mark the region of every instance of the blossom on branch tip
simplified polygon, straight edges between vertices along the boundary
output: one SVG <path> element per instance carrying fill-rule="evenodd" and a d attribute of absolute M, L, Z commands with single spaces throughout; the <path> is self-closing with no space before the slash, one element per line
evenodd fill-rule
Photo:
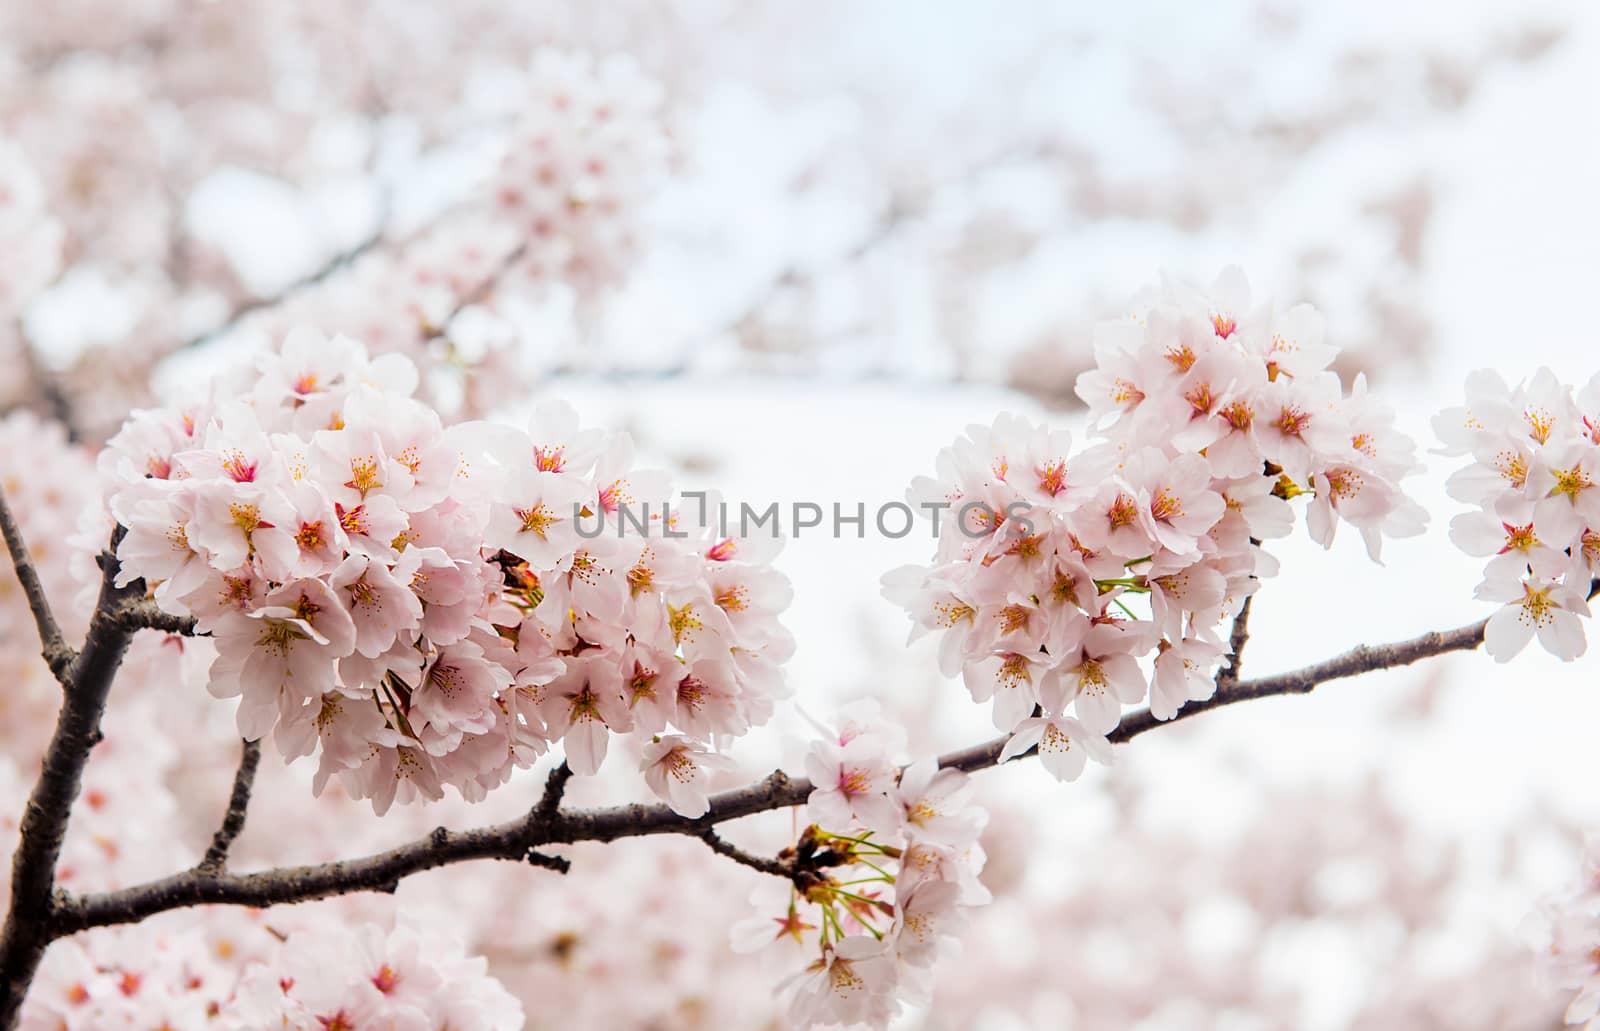
<path fill-rule="evenodd" d="M 967 774 L 926 759 L 901 767 L 904 730 L 884 720 L 874 703 L 865 703 L 841 711 L 831 726 L 818 725 L 805 762 L 814 786 L 805 811 L 810 824 L 778 857 L 790 872 L 786 892 L 760 890 L 751 898 L 761 915 L 739 923 L 733 930 L 736 951 L 764 951 L 786 965 L 799 966 L 778 988 L 796 1025 L 831 1023 L 886 1028 L 904 1006 L 928 1003 L 935 961 L 952 947 L 971 908 L 990 900 L 977 878 L 985 858 L 977 840 L 988 814 L 971 802 L 972 789 Z"/>
<path fill-rule="evenodd" d="M 1169 282 L 1142 297 L 1134 315 L 1095 327 L 1095 365 L 1077 380 L 1095 432 L 1077 453 L 1066 434 L 1005 413 L 987 427 L 972 427 L 934 459 L 935 476 L 914 480 L 908 501 L 949 505 L 949 520 L 968 503 L 1009 518 L 941 536 L 929 563 L 897 569 L 883 579 L 884 594 L 910 614 L 913 637 L 937 635 L 940 668 L 948 677 L 960 672 L 975 702 L 993 703 L 995 723 L 1005 732 L 1027 727 L 1026 745 L 1060 743 L 1050 762 L 1075 777 L 1093 742 L 1116 728 L 1126 707 L 1147 701 L 1152 715 L 1169 720 L 1188 702 L 1207 698 L 1224 655 L 1225 625 L 1278 565 L 1263 543 L 1290 534 L 1300 508 L 1312 539 L 1330 548 L 1340 522 L 1355 526 L 1375 561 L 1384 539 L 1415 536 L 1427 518 L 1402 485 L 1418 468 L 1414 444 L 1394 427 L 1394 413 L 1376 401 L 1359 375 L 1347 393 L 1329 366 L 1338 352 L 1323 340 L 1323 319 L 1304 304 L 1285 311 L 1253 302 L 1241 272 L 1230 268 L 1207 289 Z"/>
<path fill-rule="evenodd" d="M 1026 719 L 1020 723 L 1002 750 L 1000 761 L 1004 762 L 1037 748 L 1041 764 L 1056 780 L 1073 781 L 1080 777 L 1090 757 L 1107 766 L 1113 761 L 1113 753 L 1103 734 L 1093 732 L 1077 719 L 1056 715 L 1045 715 Z"/>
<path fill-rule="evenodd" d="M 1513 387 L 1489 370 L 1472 373 L 1466 380 L 1466 405 L 1441 412 L 1433 421 L 1446 455 L 1471 459 L 1448 479 L 1449 496 L 1477 507 L 1452 519 L 1450 538 L 1464 553 L 1487 560 L 1484 577 L 1474 593 L 1477 598 L 1501 604 L 1485 625 L 1485 650 L 1497 661 L 1506 663 L 1536 638 L 1545 650 L 1567 662 L 1586 652 L 1585 621 L 1600 568 L 1600 449 L 1588 411 L 1594 407 L 1600 375 L 1576 395 L 1545 368 L 1530 379 Z"/>
<path fill-rule="evenodd" d="M 286 757 L 317 756 L 316 791 L 333 778 L 380 810 L 397 801 L 438 797 L 447 784 L 476 801 L 562 740 L 573 771 L 596 773 L 614 735 L 676 735 L 720 745 L 770 718 L 793 642 L 779 621 L 792 596 L 787 579 L 770 565 L 773 551 L 645 525 L 625 534 L 615 523 L 602 536 L 580 535 L 580 523 L 651 490 L 659 512 L 670 503 L 665 474 L 634 468 L 628 439 L 583 426 L 571 405 L 545 402 L 524 429 L 483 423 L 450 425 L 411 395 L 419 377 L 401 357 L 371 359 L 358 341 L 298 329 L 256 363 L 240 390 L 186 410 L 137 412 L 98 462 L 111 513 L 129 530 L 119 546 L 120 585 L 143 579 L 156 604 L 173 615 L 192 616 L 217 647 L 209 688 L 218 697 L 237 697 L 239 731 L 252 740 L 274 733 Z"/>
<path fill-rule="evenodd" d="M 681 735 L 668 735 L 652 739 L 644 745 L 641 766 L 647 785 L 678 814 L 692 819 L 702 816 L 708 811 L 707 781 L 712 773 L 732 769 L 733 764 L 727 757 L 716 754 L 701 744 Z"/>

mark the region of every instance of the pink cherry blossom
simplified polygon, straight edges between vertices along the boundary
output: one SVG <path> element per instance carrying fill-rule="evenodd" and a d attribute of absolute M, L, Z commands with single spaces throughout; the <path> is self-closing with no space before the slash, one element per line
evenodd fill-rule
<path fill-rule="evenodd" d="M 1536 635 L 1542 647 L 1559 658 L 1570 661 L 1582 655 L 1587 647 L 1581 619 L 1590 615 L 1584 592 L 1556 580 L 1523 576 L 1519 570 L 1505 565 L 1490 568 L 1476 592 L 1479 599 L 1505 603 L 1490 618 L 1485 630 L 1485 648 L 1497 662 L 1506 662 L 1518 654 Z"/>
<path fill-rule="evenodd" d="M 655 738 L 645 744 L 640 765 L 647 784 L 656 795 L 668 802 L 673 810 L 683 816 L 694 818 L 704 815 L 708 810 L 707 781 L 714 772 L 733 768 L 730 760 L 681 735 L 668 735 Z"/>
<path fill-rule="evenodd" d="M 848 827 L 853 821 L 880 831 L 892 830 L 902 822 L 903 813 L 890 795 L 895 783 L 896 767 L 879 742 L 862 736 L 840 746 L 818 741 L 806 755 L 805 769 L 814 786 L 807 803 L 813 819 L 819 823 Z"/>
<path fill-rule="evenodd" d="M 1451 540 L 1467 554 L 1489 560 L 1474 596 L 1500 605 L 1485 628 L 1485 649 L 1498 661 L 1507 662 L 1536 637 L 1547 651 L 1568 662 L 1586 651 L 1584 625 L 1600 552 L 1600 492 L 1593 485 L 1600 472 L 1600 454 L 1583 410 L 1593 399 L 1592 385 L 1578 398 L 1547 369 L 1541 369 L 1528 381 L 1512 386 L 1491 372 L 1475 372 L 1466 379 L 1467 405 L 1441 413 L 1433 420 L 1446 454 L 1471 458 L 1448 481 L 1449 496 L 1477 507 L 1452 519 Z"/>
<path fill-rule="evenodd" d="M 1076 718 L 1047 714 L 1026 719 L 1018 725 L 1002 750 L 1001 757 L 1002 762 L 1037 748 L 1040 760 L 1045 769 L 1059 780 L 1072 781 L 1080 777 L 1089 758 L 1108 766 L 1112 761 L 1111 747 L 1103 735 L 1093 732 Z"/>

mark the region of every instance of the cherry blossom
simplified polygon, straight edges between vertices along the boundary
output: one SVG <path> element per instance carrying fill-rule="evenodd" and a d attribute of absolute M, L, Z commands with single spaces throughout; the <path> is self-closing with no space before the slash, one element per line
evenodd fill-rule
<path fill-rule="evenodd" d="M 1295 276 L 1329 299 L 1364 285 L 1366 312 L 1339 308 L 1339 340 L 1408 350 L 1427 335 L 1413 209 L 1427 209 L 1426 175 L 1390 215 L 1384 173 L 1317 218 L 1343 242 L 1305 238 L 1271 189 L 1291 163 L 1369 117 L 1288 96 L 1259 130 L 1202 103 L 1213 46 L 1191 47 L 1182 88 L 1133 74 L 1157 162 L 1104 160 L 1104 134 L 1005 113 L 1080 65 L 1031 46 L 1100 47 L 1102 30 L 1020 32 L 999 76 L 957 76 L 933 124 L 874 80 L 882 61 L 807 62 L 819 42 L 875 40 L 847 18 L 771 5 L 331 5 L 282 0 L 12 3 L 0 17 L 0 482 L 70 646 L 96 625 L 127 648 L 107 708 L 76 735 L 84 761 L 46 807 L 23 804 L 58 764 L 51 729 L 79 700 L 0 553 L 0 859 L 10 859 L 24 813 L 60 816 L 40 908 L 10 914 L 12 927 L 62 929 L 102 891 L 151 882 L 265 885 L 274 866 L 371 870 L 363 856 L 484 840 L 469 828 L 532 820 L 542 788 L 577 770 L 550 826 L 580 828 L 596 813 L 645 813 L 657 834 L 634 842 L 553 842 L 519 861 L 443 868 L 292 907 L 190 906 L 54 939 L 32 983 L 0 993 L 28 1031 L 302 1031 L 831 1026 L 1301 1026 L 1326 992 L 1285 990 L 1210 932 L 1219 922 L 1308 982 L 1296 945 L 1343 921 L 1364 957 L 1402 972 L 1363 981 L 1349 1027 L 1550 1027 L 1515 966 L 1493 951 L 1467 966 L 1446 898 L 1479 896 L 1438 871 L 1377 790 L 1274 789 L 1234 843 L 1160 827 L 1126 760 L 1115 778 L 1081 778 L 1087 760 L 1214 690 L 1230 619 L 1268 577 L 1299 510 L 1318 545 L 1381 547 L 1421 531 L 1411 445 L 1308 305 L 1275 308 L 1231 268 L 1206 288 L 1166 281 L 1094 333 L 1094 367 L 1077 381 L 1089 419 L 1002 416 L 965 429 L 911 496 L 947 505 L 929 561 L 885 577 L 885 590 L 979 707 L 892 656 L 870 670 L 839 640 L 807 692 L 882 687 L 919 720 L 905 732 L 869 706 L 838 713 L 808 746 L 809 800 L 726 821 L 717 789 L 797 782 L 797 763 L 752 752 L 789 693 L 791 589 L 773 535 L 739 536 L 692 515 L 630 440 L 545 397 L 574 379 L 714 377 L 729 369 L 804 370 L 841 339 L 976 338 L 1038 304 L 1015 305 L 1057 235 L 1130 219 L 1164 236 L 1267 211 L 1304 247 Z M 1576 655 L 1600 558 L 1600 375 L 1575 395 L 1543 372 L 1519 388 L 1477 375 L 1450 433 L 1472 463 L 1450 486 L 1470 507 L 1451 534 L 1485 569 L 1489 649 L 1498 659 L 1531 640 Z M 1580 35 L 1557 22 L 1428 43 L 1426 121 L 1446 118 L 1481 75 L 1517 78 Z M 1000 379 L 1029 396 L 1064 396 L 1085 359 L 1063 325 L 1012 358 L 989 348 L 931 364 L 896 343 L 867 364 Z M 1547 950 L 1582 1022 L 1600 1010 L 1593 869 Z M 222 864 L 211 857 L 242 735 L 281 751 L 256 774 L 250 820 Z M 1245 19 L 1218 14 L 1217 37 L 1296 57 L 1297 17 L 1247 4 Z M 963 768 L 1035 749 L 1044 773 L 1080 780 L 1058 822 L 1017 765 L 980 786 Z M 1398 253 L 1349 278 L 1350 204 L 1397 227 Z M 1365 40 L 1334 69 L 1388 82 L 1412 55 Z M 745 427 L 731 417 L 669 454 L 699 475 Z M 609 389 L 630 428 L 683 414 L 641 392 Z M 871 471 L 888 440 L 853 432 L 846 452 L 816 440 L 817 454 Z M 757 957 L 731 955 L 717 930 L 742 915 Z M 932 251 L 921 290 L 882 279 Z M 1354 866 L 1383 869 L 1366 898 L 1344 892 Z M 743 125 L 765 159 L 751 164 L 724 144 Z M 96 607 L 113 564 L 122 596 Z M 967 747 L 942 768 L 932 742 Z"/>
<path fill-rule="evenodd" d="M 759 891 L 752 899 L 763 915 L 738 924 L 733 937 L 739 951 L 764 951 L 780 963 L 800 965 L 780 984 L 779 993 L 795 1025 L 837 1024 L 887 1027 L 906 1004 L 927 1004 L 931 993 L 930 965 L 956 941 L 969 910 L 990 900 L 976 878 L 985 858 L 976 841 L 987 821 L 986 813 L 972 803 L 968 775 L 927 760 L 900 766 L 905 733 L 868 703 L 841 712 L 832 726 L 817 726 L 820 737 L 810 743 L 806 766 L 815 786 L 804 812 L 809 825 L 782 855 L 794 865 L 795 875 L 787 893 Z"/>
<path fill-rule="evenodd" d="M 111 511 L 129 530 L 119 546 L 121 584 L 144 578 L 156 603 L 175 615 L 193 615 L 218 648 L 208 687 L 216 697 L 238 698 L 237 727 L 250 740 L 273 733 L 286 756 L 318 755 L 317 790 L 332 776 L 382 809 L 395 799 L 437 798 L 446 784 L 476 800 L 560 740 L 575 772 L 595 774 L 615 734 L 728 740 L 770 719 L 792 642 L 778 620 L 791 599 L 787 580 L 769 564 L 775 551 L 704 544 L 690 533 L 664 534 L 652 519 L 625 520 L 626 505 L 669 507 L 665 475 L 632 469 L 627 438 L 581 426 L 576 410 L 557 402 L 538 407 L 526 429 L 483 423 L 449 426 L 409 395 L 419 379 L 403 358 L 370 359 L 361 343 L 300 330 L 238 375 L 248 401 L 136 414 L 99 461 Z M 716 763 L 709 751 L 671 751 L 687 771 Z M 695 805 L 694 789 L 668 795 L 679 806 Z M 601 533 L 580 533 L 580 522 L 599 518 Z"/>
<path fill-rule="evenodd" d="M 43 185 L 25 153 L 8 140 L 0 148 L 0 240 L 4 245 L 5 256 L 0 265 L 0 310 L 20 310 L 25 302 L 54 279 L 62 263 L 63 229 L 51 214 Z"/>
<path fill-rule="evenodd" d="M 1092 732 L 1082 721 L 1066 716 L 1053 714 L 1025 719 L 1019 724 L 1002 751 L 1002 762 L 1037 748 L 1041 762 L 1047 771 L 1061 781 L 1075 781 L 1082 773 L 1090 757 L 1107 766 L 1112 762 L 1113 752 L 1103 733 Z"/>
<path fill-rule="evenodd" d="M 1450 496 L 1477 507 L 1452 519 L 1451 540 L 1468 555 L 1489 560 L 1474 596 L 1500 605 L 1485 627 L 1485 648 L 1498 661 L 1507 662 L 1536 637 L 1545 650 L 1569 662 L 1586 651 L 1585 621 L 1596 581 L 1600 518 L 1600 490 L 1594 487 L 1600 472 L 1600 451 L 1586 407 L 1593 407 L 1594 381 L 1577 395 L 1545 368 L 1514 388 L 1492 371 L 1474 372 L 1466 380 L 1466 405 L 1441 412 L 1433 421 L 1443 454 L 1472 460 L 1449 477 Z"/>
<path fill-rule="evenodd" d="M 109 728 L 83 799 L 95 841 L 68 847 L 57 875 L 69 890 L 96 883 L 125 845 L 182 869 L 174 849 L 148 849 L 149 823 L 170 835 L 172 787 L 126 773 L 133 753 L 164 770 L 194 758 L 160 757 L 155 717 L 188 687 L 239 700 L 234 725 L 251 741 L 271 735 L 286 759 L 312 758 L 314 793 L 355 795 L 382 814 L 396 802 L 486 801 L 555 746 L 572 773 L 595 778 L 618 747 L 670 811 L 695 822 L 708 814 L 732 741 L 771 717 L 793 642 L 779 621 L 792 596 L 769 541 L 732 536 L 687 513 L 621 530 L 628 506 L 668 487 L 663 474 L 634 468 L 630 441 L 585 426 L 570 406 L 542 405 L 525 425 L 446 424 L 411 396 L 419 377 L 351 340 L 299 333 L 238 377 L 238 396 L 135 415 L 97 461 L 105 508 L 84 490 L 90 459 L 68 450 L 61 484 L 43 474 L 15 493 L 59 523 L 57 492 L 82 506 L 80 551 L 92 553 L 121 522 L 119 584 L 144 581 L 151 603 L 172 617 L 193 616 L 198 637 L 142 637 L 130 657 L 151 684 L 149 711 Z M 1357 527 L 1375 560 L 1381 539 L 1420 531 L 1420 513 L 1399 486 L 1415 469 L 1411 446 L 1358 381 L 1348 397 L 1332 388 L 1317 321 L 1250 307 L 1240 278 L 1229 274 L 1210 294 L 1177 287 L 1119 341 L 1141 393 L 1075 455 L 1071 436 L 1011 415 L 968 430 L 912 495 L 955 502 L 933 562 L 887 576 L 884 588 L 914 615 L 914 634 L 938 633 L 943 667 L 993 710 L 1001 763 L 1036 750 L 1045 772 L 1066 781 L 1114 758 L 1108 739 L 1132 705 L 1163 721 L 1216 691 L 1226 622 L 1276 565 L 1261 543 L 1284 535 L 1303 504 L 1312 538 L 1329 545 L 1338 521 Z M 948 954 L 990 892 L 980 881 L 988 819 L 965 772 L 907 753 L 908 735 L 867 704 L 820 725 L 803 764 L 813 784 L 790 844 L 770 859 L 739 861 L 780 876 L 736 937 L 785 969 L 778 993 L 793 1022 L 886 1025 L 935 998 Z M 521 1026 L 522 1012 L 482 959 L 433 932 L 349 917 L 329 922 L 190 910 L 130 931 L 103 929 L 53 948 L 24 1019 L 27 1028 L 126 1026 L 496 1028 Z M 1489 564 L 1479 596 L 1505 606 L 1488 620 L 1487 650 L 1503 661 L 1533 637 L 1565 659 L 1582 653 L 1586 589 L 1600 558 L 1591 517 L 1589 407 L 1540 375 L 1497 424 L 1491 471 L 1469 485 L 1483 507 L 1453 523 L 1453 536 Z M 1290 428 L 1236 439 L 1220 471 L 1210 450 L 1230 434 L 1216 412 L 1242 398 L 1265 408 L 1299 405 Z M 633 895 L 597 891 L 589 902 L 637 917 Z M 1592 1018 L 1600 994 L 1585 980 L 1571 1015 Z M 638 875 L 681 897 L 684 882 L 670 869 Z M 0 764 L 0 793 L 20 794 L 11 758 Z M 95 578 L 91 561 L 65 592 L 79 598 Z"/>
<path fill-rule="evenodd" d="M 1254 304 L 1241 272 L 1230 268 L 1208 289 L 1170 282 L 1142 298 L 1135 316 L 1099 325 L 1095 332 L 1095 366 L 1077 381 L 1096 431 L 1083 451 L 1071 452 L 1069 435 L 1008 413 L 968 431 L 935 459 L 936 477 L 916 480 L 907 496 L 912 505 L 948 505 L 933 561 L 893 571 L 883 579 L 884 593 L 912 616 L 912 639 L 934 632 L 940 639 L 940 668 L 949 676 L 959 671 L 974 701 L 989 704 L 1014 753 L 1038 746 L 1050 770 L 1067 779 L 1078 777 L 1086 758 L 1110 756 L 1105 740 L 1127 707 L 1147 702 L 1152 716 L 1170 720 L 1187 702 L 1211 697 L 1213 676 L 1226 654 L 1224 627 L 1277 564 L 1262 543 L 1288 535 L 1301 506 L 1311 538 L 1331 548 L 1339 523 L 1354 525 L 1375 562 L 1385 539 L 1416 536 L 1426 527 L 1426 513 L 1406 493 L 1402 482 L 1419 470 L 1414 446 L 1358 376 L 1347 394 L 1328 367 L 1338 352 L 1324 341 L 1322 318 L 1303 304 L 1281 313 L 1270 304 Z"/>
<path fill-rule="evenodd" d="M 705 746 L 679 735 L 669 735 L 653 739 L 644 746 L 641 765 L 647 784 L 657 796 L 667 801 L 673 810 L 681 815 L 695 819 L 708 811 L 707 782 L 715 772 L 732 768 L 731 760 L 712 752 Z"/>
<path fill-rule="evenodd" d="M 1580 618 L 1589 616 L 1589 609 L 1583 592 L 1558 580 L 1549 580 L 1533 575 L 1525 576 L 1517 570 L 1502 564 L 1490 569 L 1474 595 L 1483 600 L 1505 603 L 1490 618 L 1485 629 L 1485 648 L 1497 662 L 1506 662 L 1518 654 L 1536 635 L 1542 647 L 1559 658 L 1570 661 L 1583 654 L 1586 646 L 1585 633 Z"/>
<path fill-rule="evenodd" d="M 533 240 L 526 260 L 539 276 L 576 282 L 588 287 L 614 280 L 637 248 L 637 208 L 652 195 L 665 174 L 670 147 L 660 123 L 661 88 L 621 55 L 598 61 L 588 54 L 569 54 L 547 49 L 534 54 L 526 76 L 527 99 L 518 107 L 527 112 L 515 129 L 490 189 L 500 215 L 521 222 Z"/>
<path fill-rule="evenodd" d="M 1600 1027 L 1600 880 L 1596 879 L 1597 857 L 1600 853 L 1600 841 L 1592 832 L 1586 840 L 1583 857 L 1583 875 L 1571 891 L 1547 900 L 1529 922 L 1530 928 L 1541 941 L 1538 956 L 1545 979 L 1562 989 L 1575 993 L 1563 1015 L 1568 1025 L 1583 1025 L 1587 1031 Z"/>
<path fill-rule="evenodd" d="M 269 1027 L 346 1028 L 377 1027 L 426 1029 L 444 1027 L 475 1031 L 512 1031 L 523 1026 L 522 1007 L 487 972 L 483 958 L 463 956 L 460 944 L 431 935 L 426 941 L 405 926 L 386 933 L 372 924 L 357 928 L 327 927 L 299 930 L 286 937 L 276 957 L 247 969 L 233 997 L 218 1015 L 220 1028 L 243 1031 Z"/>
<path fill-rule="evenodd" d="M 881 832 L 892 832 L 900 824 L 903 814 L 890 793 L 896 781 L 897 769 L 883 742 L 870 734 L 862 734 L 841 745 L 823 741 L 814 744 L 806 759 L 807 774 L 815 786 L 808 803 L 817 819 L 843 826 L 859 823 Z"/>

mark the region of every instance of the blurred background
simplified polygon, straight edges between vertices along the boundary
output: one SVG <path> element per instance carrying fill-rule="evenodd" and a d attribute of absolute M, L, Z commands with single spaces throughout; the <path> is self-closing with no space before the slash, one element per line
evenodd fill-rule
<path fill-rule="evenodd" d="M 1458 398 L 1467 371 L 1489 365 L 1515 381 L 1543 365 L 1580 384 L 1600 368 L 1591 305 L 1600 266 L 1600 9 L 1580 3 L 1378 4 L 733 3 L 309 2 L 302 0 L 62 0 L 0 8 L 0 406 L 62 422 L 90 450 L 133 408 L 179 397 L 303 321 L 417 358 L 428 398 L 456 417 L 520 417 L 537 397 L 567 397 L 589 421 L 625 429 L 681 486 L 755 504 L 893 502 L 967 424 L 1013 409 L 1083 432 L 1071 384 L 1090 361 L 1089 329 L 1163 274 L 1207 282 L 1225 265 L 1242 264 L 1258 294 L 1322 309 L 1346 379 L 1362 371 L 1426 449 L 1429 415 Z M 1117 766 L 1060 786 L 1027 763 L 983 775 L 993 904 L 968 931 L 968 960 L 942 969 L 938 1004 L 908 1028 L 1556 1028 L 1567 997 L 1540 985 L 1523 924 L 1542 898 L 1576 877 L 1581 831 L 1600 826 L 1600 685 L 1593 658 L 1564 666 L 1533 650 L 1507 668 L 1474 653 L 1207 715 L 1120 747 Z M 514 990 L 594 1027 L 761 1026 L 766 982 L 734 989 L 722 935 L 756 876 L 683 843 L 639 842 L 563 881 L 529 870 L 494 876 L 520 901 L 498 925 L 467 928 Z M 868 536 L 792 540 L 779 563 L 795 582 L 793 683 L 799 708 L 822 717 L 844 700 L 875 696 L 909 725 L 918 752 L 989 737 L 989 722 L 877 592 L 879 575 L 932 550 L 922 537 Z M 1256 598 L 1246 676 L 1486 616 L 1470 595 L 1480 566 L 1448 543 L 1447 463 L 1433 457 L 1414 491 L 1434 516 L 1428 536 L 1389 544 L 1381 569 L 1347 536 L 1327 552 L 1298 537 L 1273 548 L 1284 569 Z M 571 902 L 574 880 L 611 891 L 629 861 L 665 871 L 663 854 L 692 873 L 700 933 L 678 926 L 672 886 L 640 882 L 604 913 Z M 263 862 L 407 836 L 391 825 L 285 842 L 299 792 L 246 831 Z M 235 746 L 223 711 L 183 775 L 213 774 L 204 811 L 223 796 Z M 764 772 L 801 722 L 793 713 L 739 745 L 749 771 Z M 443 905 L 451 894 L 437 874 L 407 884 L 400 906 Z M 603 990 L 623 958 L 653 987 L 625 999 Z M 748 839 L 779 845 L 786 827 L 756 825 Z M 596 795 L 641 791 L 622 771 Z M 15 433 L 1 462 L 26 461 Z"/>

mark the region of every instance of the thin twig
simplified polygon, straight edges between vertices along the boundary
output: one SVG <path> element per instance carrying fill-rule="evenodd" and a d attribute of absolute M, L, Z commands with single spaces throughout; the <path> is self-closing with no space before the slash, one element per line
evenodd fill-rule
<path fill-rule="evenodd" d="M 720 837 L 713 828 L 707 827 L 698 835 L 714 852 L 727 857 L 741 864 L 761 872 L 787 879 L 792 879 L 796 871 L 796 865 L 778 859 L 758 856 L 744 850 Z"/>
<path fill-rule="evenodd" d="M 1476 649 L 1482 642 L 1487 619 L 1452 630 L 1428 633 L 1410 640 L 1377 646 L 1361 645 L 1331 659 L 1290 672 L 1235 683 L 1227 690 L 1218 690 L 1211 698 L 1187 703 L 1172 720 L 1160 721 L 1146 709 L 1131 713 L 1107 736 L 1112 743 L 1123 743 L 1149 730 L 1241 701 L 1272 696 L 1308 693 L 1324 682 L 1406 665 L 1450 652 Z M 1008 738 L 1002 737 L 981 745 L 948 754 L 940 759 L 941 766 L 971 771 L 994 765 Z M 1036 750 L 1031 749 L 1015 758 L 1034 754 Z"/>
<path fill-rule="evenodd" d="M 570 873 L 571 863 L 566 857 L 537 851 L 530 849 L 525 854 L 524 859 L 527 863 L 563 874 Z"/>
<path fill-rule="evenodd" d="M 574 774 L 567 762 L 564 760 L 551 770 L 546 780 L 546 785 L 539 801 L 530 814 L 530 818 L 537 821 L 548 821 L 557 815 L 568 783 Z"/>
<path fill-rule="evenodd" d="M 406 876 L 454 863 L 485 858 L 546 864 L 547 857 L 533 851 L 542 846 L 677 833 L 699 838 L 720 853 L 770 873 L 789 876 L 779 860 L 766 861 L 727 844 L 713 832 L 716 825 L 750 815 L 804 804 L 812 789 L 811 782 L 776 772 L 757 783 L 711 796 L 707 814 L 692 820 L 661 804 L 637 804 L 582 810 L 542 810 L 506 823 L 458 832 L 439 828 L 426 837 L 385 852 L 332 863 L 241 874 L 187 872 L 113 892 L 76 897 L 63 896 L 52 912 L 48 935 L 59 936 L 87 928 L 136 921 L 159 912 L 201 904 L 264 906 L 315 899 L 357 891 L 391 891 Z M 1483 641 L 1484 620 L 1464 627 L 1381 646 L 1361 646 L 1334 658 L 1287 673 L 1240 682 L 1209 700 L 1190 703 L 1171 722 L 1176 722 L 1245 699 L 1307 692 L 1327 681 L 1409 664 L 1431 656 L 1475 648 Z M 996 765 L 1006 739 L 1002 738 L 941 756 L 939 765 L 971 772 Z M 1121 743 L 1164 724 L 1144 710 L 1130 714 L 1109 737 Z"/>
<path fill-rule="evenodd" d="M 22 587 L 40 635 L 43 657 L 57 680 L 65 686 L 76 653 L 66 643 L 59 625 L 55 619 L 22 535 L 6 500 L 3 489 L 0 489 L 0 529 L 11 557 L 16 576 Z"/>
<path fill-rule="evenodd" d="M 560 808 L 567 786 L 574 775 L 568 763 L 564 760 L 550 770 L 540 799 L 529 812 L 526 823 L 529 828 L 547 826 L 559 819 Z M 571 862 L 565 857 L 537 851 L 529 844 L 522 858 L 531 865 L 543 867 L 564 874 L 570 872 Z"/>
<path fill-rule="evenodd" d="M 241 756 L 224 816 L 198 869 L 215 872 L 223 870 L 232 845 L 244 828 L 254 780 L 260 759 L 261 750 L 260 741 L 242 740 Z"/>
<path fill-rule="evenodd" d="M 1249 639 L 1248 623 L 1254 594 L 1246 596 L 1232 623 L 1229 654 L 1222 669 L 1218 673 L 1216 681 L 1219 686 L 1232 684 L 1238 681 L 1241 669 L 1244 649 Z"/>
<path fill-rule="evenodd" d="M 175 615 L 162 610 L 149 598 L 136 598 L 120 606 L 114 616 L 129 630 L 150 629 L 185 636 L 195 636 L 197 632 L 195 618 Z"/>

